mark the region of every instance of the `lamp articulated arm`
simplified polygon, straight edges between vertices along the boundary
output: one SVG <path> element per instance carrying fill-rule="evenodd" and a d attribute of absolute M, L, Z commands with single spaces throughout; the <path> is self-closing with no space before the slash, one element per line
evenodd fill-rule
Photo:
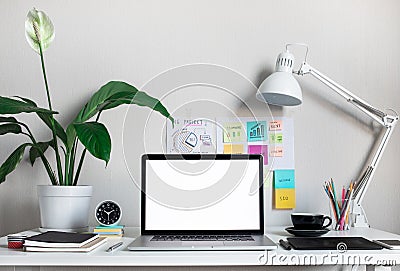
<path fill-rule="evenodd" d="M 367 162 L 366 168 L 357 181 L 354 188 L 353 197 L 353 207 L 352 211 L 353 225 L 355 227 L 369 227 L 367 218 L 361 204 L 366 192 L 375 172 L 377 166 L 388 143 L 399 117 L 398 115 L 389 115 L 378 109 L 372 106 L 365 101 L 355 95 L 342 86 L 312 67 L 308 63 L 303 62 L 299 70 L 292 72 L 298 75 L 303 75 L 310 74 L 333 90 L 371 118 L 383 126 L 384 132 L 377 148 L 371 160 Z"/>

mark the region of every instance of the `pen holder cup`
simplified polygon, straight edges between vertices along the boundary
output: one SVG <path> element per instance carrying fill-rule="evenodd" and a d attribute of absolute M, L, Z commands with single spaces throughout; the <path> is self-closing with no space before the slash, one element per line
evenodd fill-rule
<path fill-rule="evenodd" d="M 344 199 L 346 200 L 337 200 L 335 204 L 332 203 L 334 202 L 329 201 L 329 205 L 330 215 L 333 221 L 331 226 L 331 230 L 342 231 L 349 230 L 351 225 L 351 215 L 350 215 L 352 208 L 353 201 L 349 199 Z"/>

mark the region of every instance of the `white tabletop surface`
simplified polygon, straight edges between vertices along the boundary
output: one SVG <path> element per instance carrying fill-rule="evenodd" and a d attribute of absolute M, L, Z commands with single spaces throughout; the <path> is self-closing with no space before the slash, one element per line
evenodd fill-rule
<path fill-rule="evenodd" d="M 353 264 L 400 264 L 400 250 L 390 250 L 386 249 L 374 251 L 349 251 L 345 252 L 337 251 L 313 251 L 285 250 L 279 246 L 277 250 L 271 251 L 198 251 L 164 252 L 132 252 L 125 249 L 139 233 L 139 228 L 126 228 L 124 238 L 110 238 L 107 243 L 89 253 L 25 252 L 21 250 L 12 250 L 7 248 L 7 237 L 0 237 L 0 266 L 196 266 L 219 265 L 278 265 Z M 400 235 L 369 228 L 354 228 L 345 232 L 331 231 L 325 236 L 360 236 L 370 239 L 400 239 Z M 285 239 L 292 236 L 283 229 L 286 227 L 272 227 L 266 229 L 266 235 L 277 243 L 281 239 Z M 105 252 L 108 247 L 122 240 L 123 246 L 112 252 Z M 23 234 L 33 235 L 39 233 L 36 231 L 27 231 Z"/>
<path fill-rule="evenodd" d="M 351 265 L 355 264 L 360 265 L 396 265 L 400 264 L 400 250 L 391 250 L 387 249 L 377 250 L 352 250 L 344 251 L 336 250 L 332 251 L 326 250 L 285 250 L 280 245 L 276 251 L 269 251 L 266 263 L 268 265 L 336 265 L 338 264 Z M 351 228 L 350 230 L 344 231 L 331 231 L 322 236 L 341 237 L 356 236 L 365 238 L 369 240 L 384 239 L 396 239 L 400 240 L 400 235 L 395 234 L 371 228 Z M 267 236 L 275 242 L 278 243 L 280 239 L 286 240 L 287 237 L 294 237 L 283 229 L 286 227 L 271 227 L 266 230 Z"/>

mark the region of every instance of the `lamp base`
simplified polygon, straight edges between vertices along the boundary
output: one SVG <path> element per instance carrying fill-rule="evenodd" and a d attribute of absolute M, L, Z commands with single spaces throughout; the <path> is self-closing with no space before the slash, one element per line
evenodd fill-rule
<path fill-rule="evenodd" d="M 352 226 L 355 227 L 370 227 L 365 212 L 363 208 L 360 204 L 354 203 L 351 215 L 352 219 Z"/>

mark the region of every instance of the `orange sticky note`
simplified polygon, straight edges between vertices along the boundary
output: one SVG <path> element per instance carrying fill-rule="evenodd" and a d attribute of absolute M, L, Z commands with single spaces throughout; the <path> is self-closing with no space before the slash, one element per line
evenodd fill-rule
<path fill-rule="evenodd" d="M 224 148 L 223 153 L 226 154 L 243 154 L 244 150 L 244 148 L 243 144 L 224 144 Z"/>
<path fill-rule="evenodd" d="M 279 189 L 275 189 L 275 208 L 278 209 L 291 209 L 295 208 L 296 204 L 295 193 L 295 189 L 293 188 L 283 188 Z"/>
<path fill-rule="evenodd" d="M 270 156 L 273 157 L 283 157 L 283 148 L 281 147 L 272 147 L 270 151 Z"/>

